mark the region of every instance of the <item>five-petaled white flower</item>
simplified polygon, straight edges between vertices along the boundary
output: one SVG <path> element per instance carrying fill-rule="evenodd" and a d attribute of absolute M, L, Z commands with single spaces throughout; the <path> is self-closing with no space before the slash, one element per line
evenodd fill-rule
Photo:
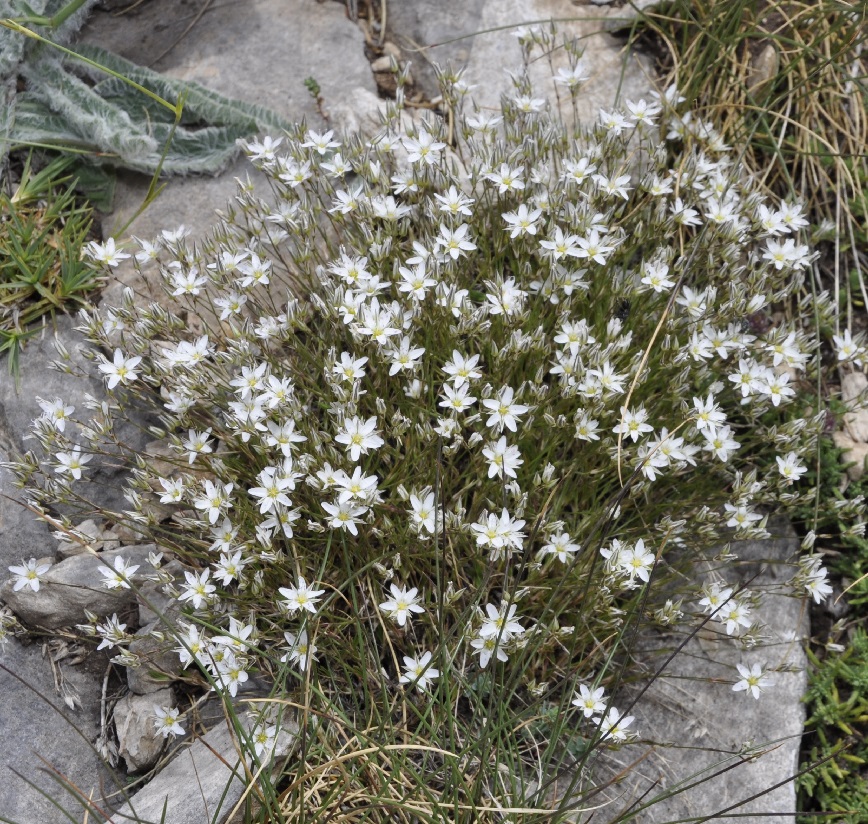
<path fill-rule="evenodd" d="M 384 444 L 384 440 L 377 434 L 377 417 L 371 417 L 364 421 L 355 415 L 344 422 L 342 429 L 335 438 L 337 442 L 345 445 L 352 461 L 357 462 L 361 454 L 367 454 L 369 450 L 378 448 Z"/>
<path fill-rule="evenodd" d="M 117 266 L 124 260 L 130 258 L 130 255 L 118 250 L 114 238 L 109 237 L 103 245 L 95 241 L 91 241 L 85 248 L 85 253 L 92 259 L 97 262 L 102 263 L 112 268 Z"/>
<path fill-rule="evenodd" d="M 582 684 L 574 695 L 572 705 L 581 709 L 585 718 L 589 718 L 605 710 L 605 695 L 603 686 L 592 690 L 589 686 Z"/>
<path fill-rule="evenodd" d="M 179 710 L 174 707 L 170 708 L 153 705 L 154 717 L 154 724 L 156 731 L 166 738 L 170 735 L 174 736 L 185 734 L 185 731 L 179 722 L 180 716 Z"/>
<path fill-rule="evenodd" d="M 517 419 L 529 410 L 528 406 L 520 404 L 514 402 L 514 390 L 508 386 L 503 386 L 495 398 L 483 399 L 482 404 L 492 412 L 485 425 L 500 433 L 504 427 L 513 432 L 517 431 Z"/>
<path fill-rule="evenodd" d="M 72 451 L 67 452 L 63 451 L 56 454 L 58 464 L 55 468 L 56 474 L 70 474 L 76 480 L 80 479 L 86 463 L 90 461 L 93 456 L 81 453 L 81 449 L 79 445 L 75 445 Z"/>
<path fill-rule="evenodd" d="M 36 398 L 43 412 L 40 418 L 49 422 L 58 432 L 64 432 L 67 419 L 75 410 L 75 406 L 67 405 L 61 398 L 55 398 L 51 401 L 47 401 L 41 398 Z"/>
<path fill-rule="evenodd" d="M 419 656 L 403 656 L 405 671 L 398 681 L 403 684 L 414 684 L 420 692 L 427 692 L 432 683 L 440 674 L 439 670 L 431 666 L 432 655 L 431 651 L 425 651 Z"/>
<path fill-rule="evenodd" d="M 304 577 L 299 576 L 297 585 L 289 587 L 280 587 L 278 591 L 284 599 L 281 603 L 289 612 L 294 613 L 299 610 L 304 610 L 312 614 L 316 614 L 318 608 L 316 603 L 321 597 L 325 590 L 315 590 L 306 581 Z"/>
<path fill-rule="evenodd" d="M 209 582 L 210 574 L 210 569 L 204 569 L 198 575 L 188 571 L 184 571 L 186 582 L 183 586 L 185 591 L 177 599 L 181 601 L 190 600 L 195 610 L 199 609 L 207 603 L 212 600 L 217 589 L 215 585 Z"/>
<path fill-rule="evenodd" d="M 289 649 L 280 659 L 281 662 L 287 662 L 296 664 L 303 673 L 308 667 L 311 661 L 316 661 L 315 654 L 318 648 L 309 641 L 307 631 L 303 629 L 297 636 L 293 633 L 289 632 L 284 632 L 284 638 L 288 645 Z"/>
<path fill-rule="evenodd" d="M 802 475 L 808 471 L 806 466 L 801 465 L 799 461 L 799 456 L 794 452 L 789 452 L 786 457 L 776 456 L 779 472 L 789 484 L 800 479 Z"/>
<path fill-rule="evenodd" d="M 390 590 L 393 598 L 380 604 L 380 608 L 385 612 L 403 628 L 412 613 L 422 613 L 426 610 L 419 603 L 418 589 L 414 587 L 409 589 L 405 587 L 401 588 L 394 584 L 390 584 Z"/>
<path fill-rule="evenodd" d="M 22 558 L 22 565 L 18 566 L 9 566 L 8 569 L 17 577 L 13 586 L 13 591 L 18 591 L 28 585 L 33 592 L 38 592 L 40 587 L 40 576 L 44 575 L 51 567 L 51 563 L 38 563 L 36 558 L 32 558 L 25 562 Z"/>
<path fill-rule="evenodd" d="M 732 688 L 733 691 L 745 691 L 756 699 L 759 699 L 761 692 L 766 688 L 774 685 L 774 681 L 768 677 L 764 675 L 764 668 L 759 664 L 755 663 L 749 668 L 741 664 L 736 664 L 741 679 L 734 684 Z"/>
<path fill-rule="evenodd" d="M 119 383 L 125 386 L 137 379 L 138 374 L 135 370 L 142 360 L 141 355 L 127 358 L 120 349 L 115 349 L 112 363 L 103 357 L 103 363 L 99 364 L 99 369 L 106 375 L 107 387 L 110 391 Z"/>
<path fill-rule="evenodd" d="M 129 581 L 135 572 L 139 569 L 139 565 L 134 565 L 130 563 L 120 555 L 114 558 L 113 568 L 106 566 L 101 566 L 97 569 L 105 578 L 103 585 L 110 589 L 116 589 L 120 588 L 127 589 L 131 588 Z"/>

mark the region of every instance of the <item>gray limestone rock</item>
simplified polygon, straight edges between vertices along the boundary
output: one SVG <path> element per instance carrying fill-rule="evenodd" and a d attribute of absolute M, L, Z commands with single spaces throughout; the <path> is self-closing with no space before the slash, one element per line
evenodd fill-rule
<path fill-rule="evenodd" d="M 164 592 L 164 584 L 154 580 L 145 580 L 140 587 L 137 598 L 139 605 L 139 622 L 142 627 L 153 624 L 162 630 L 166 629 L 161 620 L 161 616 L 168 616 L 177 611 L 178 603 L 175 597 Z M 161 573 L 170 577 L 175 581 L 184 581 L 184 566 L 176 560 L 171 560 L 161 565 Z"/>
<path fill-rule="evenodd" d="M 516 72 L 522 68 L 521 48 L 514 34 L 521 25 L 556 19 L 559 33 L 579 40 L 585 48 L 584 59 L 592 76 L 579 95 L 579 117 L 585 124 L 596 120 L 598 108 L 608 108 L 625 99 L 637 99 L 648 94 L 652 74 L 649 62 L 641 55 L 624 53 L 621 44 L 607 31 L 613 20 L 624 18 L 620 9 L 575 5 L 568 0 L 418 0 L 412 3 L 397 3 L 390 6 L 387 20 L 388 36 L 402 48 L 406 58 L 413 60 L 413 73 L 427 95 L 434 98 L 440 92 L 432 64 L 466 70 L 464 79 L 475 86 L 470 95 L 481 108 L 499 110 L 501 94 L 511 88 L 506 72 Z M 530 72 L 535 96 L 546 97 L 557 106 L 547 60 L 534 60 Z M 562 48 L 553 53 L 554 70 L 567 65 L 567 58 Z M 572 116 L 569 95 L 561 91 L 561 110 L 567 118 Z"/>
<path fill-rule="evenodd" d="M 640 820 L 653 823 L 716 815 L 728 810 L 746 824 L 764 824 L 772 812 L 784 824 L 795 822 L 796 792 L 792 776 L 797 772 L 804 715 L 801 699 L 806 689 L 806 658 L 802 648 L 809 633 L 806 600 L 766 592 L 754 617 L 769 627 L 769 637 L 754 649 L 744 650 L 713 621 L 681 651 L 629 712 L 636 719 L 633 726 L 642 741 L 605 753 L 592 767 L 595 782 L 605 782 L 639 760 L 626 777 L 603 794 L 612 817 L 644 796 L 642 803 L 720 771 L 720 775 L 659 802 L 642 813 Z M 743 583 L 749 587 L 770 586 L 782 589 L 795 570 L 786 563 L 800 548 L 791 526 L 768 527 L 777 537 L 771 540 L 734 542 L 731 549 L 738 557 L 737 574 L 729 584 Z M 633 666 L 654 672 L 683 638 L 654 633 L 641 638 Z M 758 700 L 731 687 L 740 678 L 735 665 L 739 663 L 777 670 L 768 674 L 776 683 Z M 625 712 L 638 688 L 625 689 L 615 705 Z"/>
<path fill-rule="evenodd" d="M 0 740 L 0 819 L 25 824 L 68 824 L 69 819 L 35 788 L 27 784 L 28 780 L 57 800 L 80 821 L 83 814 L 82 807 L 51 775 L 64 776 L 86 795 L 93 793 L 94 800 L 100 800 L 103 786 L 106 792 L 113 792 L 117 785 L 92 746 L 100 731 L 101 682 L 104 665 L 67 666 L 63 661 L 53 664 L 43 652 L 41 644 L 24 645 L 11 638 L 0 651 Z M 54 690 L 59 677 L 67 694 L 77 698 L 77 712 L 71 712 Z"/>
<path fill-rule="evenodd" d="M 163 625 L 156 621 L 138 630 L 136 639 L 131 642 L 128 649 L 140 659 L 139 667 L 127 667 L 127 680 L 129 688 L 136 695 L 152 695 L 162 691 L 168 682 L 183 671 L 179 655 L 174 651 L 178 644 L 167 633 L 162 640 L 152 634 L 154 630 L 166 634 Z M 178 611 L 174 610 L 173 615 L 166 617 L 173 620 Z"/>
<path fill-rule="evenodd" d="M 140 791 L 112 817 L 111 824 L 121 824 L 133 816 L 144 822 L 160 822 L 165 805 L 165 821 L 175 824 L 201 824 L 206 821 L 223 824 L 245 791 L 244 770 L 238 755 L 238 741 L 224 721 L 211 729 L 203 736 L 180 750 L 176 756 L 145 788 Z M 288 721 L 283 724 L 276 740 L 275 759 L 282 759 L 288 754 L 297 734 L 297 725 Z M 249 729 L 251 721 L 243 718 Z"/>
<path fill-rule="evenodd" d="M 53 566 L 42 578 L 39 592 L 33 592 L 29 586 L 14 592 L 11 578 L 0 589 L 0 597 L 24 624 L 52 629 L 86 622 L 85 609 L 102 617 L 118 612 L 135 602 L 136 596 L 132 589 L 125 588 L 109 589 L 103 585 L 104 576 L 98 571 L 101 566 L 113 567 L 116 557 L 123 557 L 128 563 L 140 566 L 132 579 L 134 583 L 155 571 L 147 561 L 148 554 L 156 549 L 154 544 L 123 547 L 119 549 L 96 554 L 87 553 L 70 557 Z"/>
<path fill-rule="evenodd" d="M 82 34 L 82 41 L 99 45 L 175 78 L 197 82 L 225 96 L 268 107 L 293 121 L 306 120 L 313 129 L 340 128 L 345 125 L 329 112 L 351 106 L 358 92 L 376 93 L 376 86 L 364 50 L 363 33 L 348 19 L 345 6 L 334 2 L 317 3 L 306 0 L 249 0 L 243 3 L 212 4 L 199 17 L 200 4 L 191 0 L 150 0 L 121 17 L 95 12 Z M 141 238 L 152 238 L 165 228 L 173 229 L 182 224 L 192 229 L 195 237 L 201 237 L 214 222 L 214 209 L 221 209 L 236 193 L 235 178 L 254 173 L 248 162 L 242 158 L 219 177 L 192 177 L 170 180 L 158 200 L 133 222 L 128 231 Z M 144 176 L 126 175 L 118 183 L 115 208 L 102 224 L 106 235 L 114 233 L 130 219 L 142 204 L 149 182 Z M 117 304 L 120 284 L 126 284 L 150 300 L 161 300 L 159 288 L 136 276 L 131 265 L 117 268 L 115 282 L 108 286 L 106 301 Z M 322 112 L 303 84 L 311 76 L 321 89 Z M 177 45 L 166 53 L 167 47 L 176 41 Z M 322 111 L 332 119 L 324 122 Z"/>
<path fill-rule="evenodd" d="M 14 459 L 24 451 L 29 442 L 23 440 L 28 433 L 31 422 L 42 414 L 39 399 L 50 400 L 60 398 L 75 408 L 72 419 L 87 420 L 91 414 L 86 405 L 88 396 L 104 397 L 104 382 L 96 375 L 97 369 L 83 357 L 82 350 L 92 348 L 75 329 L 76 321 L 65 314 L 56 318 L 28 341 L 20 357 L 20 379 L 17 386 L 14 380 L 0 381 L 0 460 Z M 20 505 L 3 498 L 0 507 L 0 569 L 19 561 L 23 552 L 35 557 L 34 535 L 48 535 L 48 528 L 31 529 L 35 517 Z M 97 457 L 90 462 L 80 484 L 82 492 L 90 499 L 109 509 L 128 509 L 122 487 L 122 470 L 108 461 Z M 145 440 L 137 424 L 121 423 L 118 432 L 121 439 L 133 449 L 138 449 Z M 69 368 L 88 374 L 84 377 L 51 369 L 52 362 L 61 360 L 56 344 L 69 353 Z M 0 476 L 3 492 L 18 500 L 11 473 L 2 468 Z M 54 542 L 40 540 L 39 554 L 55 551 Z M 65 433 L 74 436 L 79 426 L 71 421 L 66 424 Z"/>
<path fill-rule="evenodd" d="M 153 766 L 157 761 L 166 744 L 166 740 L 156 729 L 154 722 L 154 707 L 175 707 L 175 698 L 173 690 L 168 686 L 147 695 L 128 694 L 119 700 L 114 709 L 114 720 L 118 741 L 118 753 L 125 761 L 129 772 L 140 772 Z"/>

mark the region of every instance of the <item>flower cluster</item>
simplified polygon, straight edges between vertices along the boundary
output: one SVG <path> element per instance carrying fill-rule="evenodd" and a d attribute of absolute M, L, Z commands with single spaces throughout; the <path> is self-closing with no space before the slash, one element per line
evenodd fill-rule
<path fill-rule="evenodd" d="M 164 280 L 164 303 L 138 305 L 130 293 L 118 308 L 82 315 L 82 329 L 107 355 L 94 355 L 111 402 L 95 405 L 93 421 L 77 423 L 62 399 L 45 400 L 34 433 L 42 448 L 17 466 L 35 501 L 75 503 L 92 457 L 114 446 L 131 467 L 126 519 L 185 564 L 184 577 L 164 582 L 189 620 L 177 634 L 181 662 L 204 669 L 215 688 L 234 695 L 253 670 L 287 670 L 305 682 L 326 656 L 337 692 L 377 671 L 395 688 L 460 689 L 503 666 L 528 683 L 542 670 L 570 686 L 607 661 L 597 638 L 618 636 L 630 605 L 647 596 L 647 613 L 698 622 L 709 612 L 733 635 L 751 625 L 751 600 L 718 583 L 702 587 L 690 564 L 727 538 L 767 536 L 765 513 L 812 500 L 804 475 L 823 423 L 804 400 L 819 367 L 812 327 L 773 309 L 797 293 L 812 253 L 801 241 L 806 222 L 798 203 L 768 201 L 743 174 L 711 125 L 682 110 L 675 90 L 604 112 L 589 126 L 567 126 L 518 80 L 500 116 L 476 110 L 454 82 L 446 96 L 456 104 L 454 128 L 392 109 L 373 138 L 304 131 L 244 144 L 251 161 L 264 174 L 267 192 L 245 186 L 209 237 L 194 245 L 182 228 L 141 244 L 135 265 Z M 150 462 L 116 437 L 118 410 L 150 409 L 161 460 Z M 581 687 L 576 706 L 599 726 L 601 740 L 622 741 L 632 720 L 602 702 L 602 688 Z M 794 586 L 819 600 L 829 592 L 819 559 L 811 557 Z M 127 586 L 135 570 L 119 558 L 104 573 L 107 586 Z M 37 590 L 44 567 L 35 561 L 14 569 L 19 585 Z M 578 62 L 554 79 L 572 93 L 586 75 Z M 114 247 L 93 245 L 90 257 L 111 267 L 122 257 Z M 837 342 L 840 357 L 856 360 L 863 350 L 847 336 Z M 673 606 L 672 581 L 697 609 L 688 615 Z M 829 299 L 820 294 L 805 315 L 830 317 Z M 176 732 L 177 714 L 161 709 L 159 732 Z M 122 637 L 122 627 L 105 627 L 104 642 Z M 199 622 L 220 626 L 225 634 L 209 636 Z"/>

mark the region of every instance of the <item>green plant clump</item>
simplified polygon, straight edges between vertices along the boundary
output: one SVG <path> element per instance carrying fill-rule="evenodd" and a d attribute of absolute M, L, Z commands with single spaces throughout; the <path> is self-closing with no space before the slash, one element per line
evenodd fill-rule
<path fill-rule="evenodd" d="M 803 477 L 817 453 L 823 415 L 809 400 L 820 364 L 811 319 L 830 316 L 831 301 L 801 289 L 811 259 L 799 204 L 766 201 L 707 122 L 685 110 L 676 89 L 575 124 L 518 75 L 498 115 L 475 108 L 460 75 L 445 75 L 442 88 L 450 122 L 404 115 L 400 93 L 374 138 L 299 130 L 247 144 L 247 153 L 269 182 L 265 192 L 245 186 L 207 240 L 194 245 L 181 228 L 141 245 L 136 265 L 160 269 L 172 307 L 137 304 L 131 292 L 121 307 L 81 315 L 110 399 L 86 416 L 59 402 L 33 424 L 38 445 L 13 466 L 30 499 L 74 535 L 72 509 L 90 515 L 100 492 L 88 484 L 100 454 L 120 455 L 131 472 L 125 513 L 100 512 L 159 544 L 158 574 L 183 613 L 180 625 L 163 628 L 180 657 L 228 699 L 256 671 L 276 685 L 247 741 L 250 758 L 268 760 L 280 727 L 298 723 L 300 752 L 276 781 L 261 771 L 256 790 L 273 821 L 363 812 L 369 821 L 474 821 L 537 820 L 528 810 L 550 809 L 558 821 L 596 791 L 587 768 L 600 752 L 643 733 L 617 695 L 636 624 L 653 621 L 688 634 L 709 621 L 745 649 L 745 662 L 720 689 L 743 690 L 749 702 L 771 686 L 758 643 L 764 630 L 751 614 L 760 592 L 726 586 L 730 538 L 766 537 L 766 516 L 809 504 L 816 493 Z M 820 559 L 809 550 L 791 566 L 790 591 L 822 600 L 828 589 Z M 118 441 L 118 424 L 129 410 L 154 414 L 147 450 Z M 571 61 L 556 76 L 567 111 L 586 74 L 575 43 L 565 44 Z M 120 647 L 119 663 L 140 664 L 125 647 L 133 636 L 114 618 L 83 629 Z M 140 585 L 142 573 L 121 562 L 104 574 L 107 586 Z M 526 55 L 554 46 L 554 34 L 537 29 L 522 34 Z M 126 255 L 112 244 L 89 250 L 109 271 Z M 176 733 L 177 708 L 162 708 L 159 723 Z M 183 563 L 183 578 L 162 565 L 169 556 Z M 566 777 L 567 792 L 553 793 L 552 776 Z M 796 311 L 771 315 L 784 301 Z"/>
<path fill-rule="evenodd" d="M 17 375 L 19 355 L 23 341 L 33 332 L 32 323 L 55 311 L 86 305 L 104 279 L 81 257 L 92 222 L 92 210 L 76 196 L 74 183 L 67 177 L 60 177 L 69 160 L 57 159 L 36 175 L 31 175 L 29 157 L 20 183 L 12 195 L 0 191 L 0 352 L 7 352 L 10 372 Z"/>
<path fill-rule="evenodd" d="M 808 746 L 807 753 L 811 763 L 828 759 L 816 769 L 806 773 L 799 781 L 799 791 L 811 798 L 811 809 L 827 812 L 847 812 L 834 820 L 855 824 L 864 820 L 864 814 L 868 807 L 868 741 L 868 635 L 863 628 L 855 627 L 846 646 L 830 650 L 822 661 L 809 652 L 813 668 L 806 700 L 809 704 L 811 715 L 806 725 Z M 815 820 L 810 816 L 803 816 L 801 822 Z"/>

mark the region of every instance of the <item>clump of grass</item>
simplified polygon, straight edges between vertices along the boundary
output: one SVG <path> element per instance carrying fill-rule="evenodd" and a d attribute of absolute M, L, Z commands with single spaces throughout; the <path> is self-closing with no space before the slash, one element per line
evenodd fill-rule
<path fill-rule="evenodd" d="M 866 306 L 864 244 L 858 243 L 868 166 L 864 148 L 868 143 L 866 68 L 863 55 L 867 34 L 864 5 L 833 1 L 813 2 L 726 0 L 677 0 L 642 13 L 637 31 L 655 38 L 661 66 L 699 115 L 714 119 L 724 141 L 738 148 L 743 164 L 761 185 L 780 196 L 799 198 L 815 227 L 815 240 L 824 242 L 817 269 L 827 278 L 822 287 L 844 295 L 841 317 L 848 328 L 854 325 L 854 306 Z"/>
<path fill-rule="evenodd" d="M 0 192 L 0 325 L 0 352 L 6 352 L 10 371 L 17 377 L 19 356 L 22 344 L 34 330 L 33 324 L 59 310 L 68 311 L 86 305 L 104 280 L 82 257 L 82 249 L 87 240 L 92 222 L 92 209 L 76 195 L 74 180 L 62 174 L 72 161 L 57 157 L 36 174 L 31 173 L 31 159 L 28 155 L 18 186 L 13 193 Z"/>
<path fill-rule="evenodd" d="M 801 241 L 806 221 L 797 205 L 768 201 L 730 157 L 714 124 L 686 110 L 676 89 L 580 123 L 567 123 L 518 75 L 499 115 L 476 110 L 460 75 L 442 77 L 449 122 L 408 119 L 400 91 L 374 138 L 298 130 L 245 145 L 251 160 L 267 177 L 265 192 L 246 185 L 208 238 L 193 245 L 182 228 L 141 243 L 136 265 L 157 267 L 178 311 L 134 302 L 81 316 L 110 399 L 87 417 L 56 403 L 33 426 L 38 446 L 13 465 L 30 499 L 71 530 L 71 510 L 93 511 L 87 464 L 96 453 L 120 454 L 131 472 L 127 512 L 107 513 L 185 564 L 184 578 L 161 580 L 184 614 L 168 643 L 228 701 L 255 671 L 275 685 L 248 751 L 266 762 L 282 710 L 295 712 L 301 750 L 281 778 L 255 781 L 267 820 L 294 820 L 313 811 L 349 820 L 532 820 L 540 809 L 561 820 L 597 793 L 589 768 L 600 751 L 635 736 L 629 709 L 615 707 L 618 686 L 629 676 L 629 643 L 638 623 L 652 621 L 689 634 L 711 620 L 747 653 L 729 685 L 753 699 L 772 684 L 752 650 L 763 634 L 750 612 L 757 592 L 733 592 L 716 573 L 698 579 L 696 561 L 722 568 L 733 561 L 726 540 L 766 536 L 766 517 L 813 502 L 816 492 L 803 480 L 824 422 L 806 391 L 820 376 L 813 318 L 833 319 L 830 299 L 799 292 L 814 255 Z M 153 413 L 158 464 L 114 435 L 126 410 Z M 809 549 L 793 570 L 792 593 L 824 598 L 826 572 Z M 122 648 L 116 662 L 136 666 L 117 621 L 96 622 L 84 629 Z M 580 51 L 567 43 L 574 65 L 555 79 L 573 96 L 581 84 Z M 522 32 L 525 56 L 553 47 L 554 34 L 540 29 Z M 88 251 L 109 270 L 127 255 L 111 243 Z M 137 585 L 136 571 L 121 564 L 104 575 L 109 586 Z M 794 297 L 795 314 L 774 316 L 771 310 Z M 568 792 L 553 793 L 553 781 L 566 778 Z"/>

